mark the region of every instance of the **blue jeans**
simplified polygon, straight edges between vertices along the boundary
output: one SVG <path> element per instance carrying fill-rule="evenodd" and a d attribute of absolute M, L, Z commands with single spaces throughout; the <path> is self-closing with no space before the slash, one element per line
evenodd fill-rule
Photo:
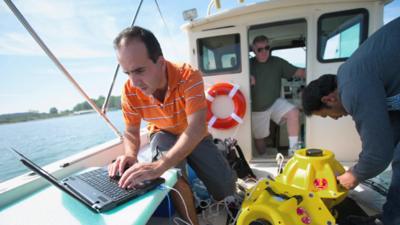
<path fill-rule="evenodd" d="M 392 178 L 388 193 L 386 202 L 383 207 L 383 221 L 384 225 L 400 225 L 400 141 L 396 147 L 394 153 L 392 164 Z"/>

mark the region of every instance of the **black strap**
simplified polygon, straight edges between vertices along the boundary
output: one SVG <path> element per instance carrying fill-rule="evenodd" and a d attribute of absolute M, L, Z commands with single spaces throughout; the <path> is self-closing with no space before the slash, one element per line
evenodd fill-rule
<path fill-rule="evenodd" d="M 303 197 L 301 195 L 297 195 L 291 196 L 292 197 L 283 194 L 279 194 L 273 191 L 271 187 L 267 187 L 266 190 L 267 191 L 272 195 L 277 196 L 283 199 L 287 200 L 291 198 L 295 198 L 297 201 L 298 206 L 303 200 Z"/>

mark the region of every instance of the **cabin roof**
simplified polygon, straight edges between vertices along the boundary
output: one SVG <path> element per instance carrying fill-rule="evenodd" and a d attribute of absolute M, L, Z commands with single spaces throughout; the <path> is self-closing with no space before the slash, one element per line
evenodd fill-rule
<path fill-rule="evenodd" d="M 375 2 L 380 3 L 386 5 L 394 0 L 328 0 L 270 0 L 263 2 L 255 3 L 219 12 L 215 14 L 207 16 L 203 18 L 196 19 L 181 26 L 183 30 L 189 30 L 195 27 L 205 25 L 212 22 L 220 21 L 228 19 L 234 17 L 238 17 L 242 15 L 263 11 L 270 10 L 275 10 L 281 8 L 296 7 L 300 7 L 310 5 L 320 5 L 336 3 L 345 3 L 347 4 L 365 2 Z"/>

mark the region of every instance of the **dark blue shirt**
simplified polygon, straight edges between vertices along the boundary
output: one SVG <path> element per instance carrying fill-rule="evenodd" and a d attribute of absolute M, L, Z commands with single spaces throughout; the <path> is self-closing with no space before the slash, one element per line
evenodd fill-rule
<path fill-rule="evenodd" d="M 400 138 L 400 108 L 396 108 L 396 97 L 392 97 L 400 94 L 400 17 L 381 28 L 365 41 L 342 66 L 338 69 L 338 86 L 340 98 L 346 111 L 351 115 L 355 123 L 362 142 L 362 150 L 359 156 L 358 162 L 352 169 L 353 174 L 361 181 L 376 176 L 386 168 L 390 163 L 393 157 L 395 147 L 398 143 Z"/>

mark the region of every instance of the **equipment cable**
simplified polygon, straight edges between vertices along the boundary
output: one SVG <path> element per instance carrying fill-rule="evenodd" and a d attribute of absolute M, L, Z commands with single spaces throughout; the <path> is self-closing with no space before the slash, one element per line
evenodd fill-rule
<path fill-rule="evenodd" d="M 193 223 L 190 218 L 190 217 L 186 204 L 182 195 L 178 190 L 172 187 L 170 187 L 164 184 L 163 184 L 159 187 L 164 188 L 174 191 L 178 194 L 181 199 L 184 206 L 187 217 L 189 221 L 189 222 L 186 221 L 178 217 L 176 217 L 172 220 L 177 224 L 179 224 L 178 221 L 179 221 L 187 225 L 193 225 Z"/>

